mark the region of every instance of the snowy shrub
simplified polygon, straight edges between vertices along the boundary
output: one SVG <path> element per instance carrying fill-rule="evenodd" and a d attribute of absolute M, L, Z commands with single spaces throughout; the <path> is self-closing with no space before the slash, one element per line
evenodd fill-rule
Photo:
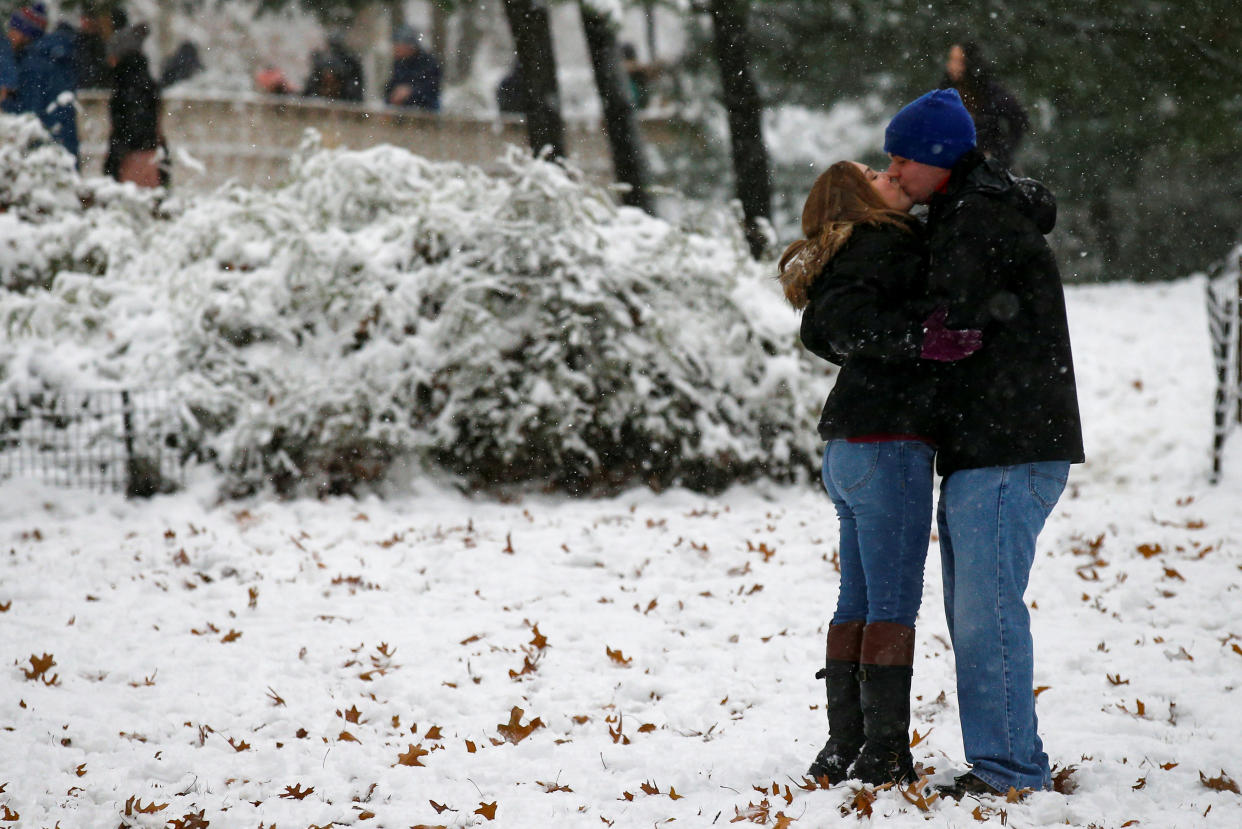
<path fill-rule="evenodd" d="M 36 285 L 47 288 L 58 273 L 72 271 L 100 275 L 108 268 L 107 250 L 135 246 L 135 230 L 149 222 L 158 207 L 158 194 L 118 184 L 107 178 L 83 179 L 77 173 L 72 156 L 51 139 L 41 123 L 32 115 L 0 117 L 0 285 L 9 290 L 21 290 Z"/>
<path fill-rule="evenodd" d="M 189 447 L 225 471 L 231 492 L 259 489 L 340 491 L 384 477 L 410 458 L 453 473 L 471 487 L 534 487 L 598 493 L 634 483 L 714 489 L 745 478 L 799 478 L 815 464 L 814 419 L 827 382 L 796 344 L 796 316 L 782 303 L 768 265 L 753 264 L 731 215 L 697 228 L 678 227 L 623 206 L 574 171 L 513 150 L 492 170 L 427 160 L 387 145 L 364 151 L 323 150 L 311 134 L 293 163 L 288 183 L 268 191 L 230 184 L 212 195 L 187 200 L 174 215 L 154 216 L 106 239 L 100 276 L 65 271 L 1 316 L 9 338 L 0 363 L 0 385 L 135 382 L 176 391 Z M 94 223 L 123 214 L 117 206 L 61 207 L 59 224 Z"/>

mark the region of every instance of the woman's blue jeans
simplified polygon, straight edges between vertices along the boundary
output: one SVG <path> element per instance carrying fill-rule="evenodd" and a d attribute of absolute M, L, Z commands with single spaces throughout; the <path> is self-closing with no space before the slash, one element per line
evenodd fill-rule
<path fill-rule="evenodd" d="M 854 621 L 893 622 L 913 628 L 922 599 L 924 570 L 931 527 L 934 449 L 923 441 L 909 440 L 854 443 L 834 439 L 826 445 L 822 469 L 823 482 L 840 518 L 839 554 L 841 577 L 838 601 L 832 624 Z"/>
<path fill-rule="evenodd" d="M 1065 488 L 1070 463 L 1044 462 L 956 471 L 943 480 L 937 517 L 942 561 L 945 608 L 956 661 L 959 710 L 966 758 L 972 765 L 972 773 L 997 790 L 1051 788 L 1049 762 L 1038 733 L 1033 686 L 1033 649 L 1029 614 L 1024 597 L 1036 550 L 1036 538 Z"/>

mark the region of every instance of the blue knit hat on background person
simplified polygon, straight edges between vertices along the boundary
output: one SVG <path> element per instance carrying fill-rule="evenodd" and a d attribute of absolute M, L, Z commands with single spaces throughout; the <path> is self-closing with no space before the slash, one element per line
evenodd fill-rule
<path fill-rule="evenodd" d="M 405 24 L 400 24 L 394 29 L 392 39 L 394 44 L 402 44 L 417 47 L 421 46 L 421 33 L 412 26 Z"/>
<path fill-rule="evenodd" d="M 9 21 L 9 28 L 17 31 L 31 40 L 41 37 L 46 31 L 48 21 L 46 5 L 40 2 L 20 7 L 11 14 Z"/>
<path fill-rule="evenodd" d="M 931 91 L 905 106 L 893 117 L 886 128 L 884 149 L 886 153 L 931 166 L 949 169 L 968 151 L 976 146 L 976 133 L 973 118 L 965 107 L 957 90 L 950 88 Z"/>

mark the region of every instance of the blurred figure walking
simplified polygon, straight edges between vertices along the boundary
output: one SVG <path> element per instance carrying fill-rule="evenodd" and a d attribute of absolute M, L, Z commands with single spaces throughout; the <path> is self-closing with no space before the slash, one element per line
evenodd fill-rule
<path fill-rule="evenodd" d="M 364 81 L 361 60 L 348 49 L 343 32 L 335 31 L 329 35 L 326 50 L 316 50 L 311 57 L 311 70 L 301 93 L 305 96 L 352 102 L 362 102 L 364 93 Z"/>
<path fill-rule="evenodd" d="M 1015 155 L 1030 126 L 1026 111 L 1009 90 L 995 80 L 992 67 L 982 54 L 976 43 L 964 41 L 950 46 L 946 66 L 946 74 L 939 85 L 941 89 L 954 87 L 974 120 L 978 150 L 1007 168 L 1012 166 Z"/>
<path fill-rule="evenodd" d="M 107 58 L 107 44 L 113 33 L 124 28 L 129 23 L 125 12 L 118 7 L 107 13 L 94 4 L 86 4 L 81 14 L 75 40 L 75 60 L 78 89 L 111 89 L 111 70 Z"/>
<path fill-rule="evenodd" d="M 45 34 L 48 23 L 47 9 L 42 2 L 20 7 L 10 15 L 7 32 L 7 54 L 0 58 L 0 85 L 4 86 L 0 108 L 10 114 L 29 113 L 37 116 L 53 138 L 77 158 L 79 145 L 74 98 L 76 91 L 75 34 L 70 26 L 63 24 L 50 34 Z"/>
<path fill-rule="evenodd" d="M 440 107 L 441 65 L 432 54 L 422 49 L 420 33 L 411 26 L 402 24 L 393 32 L 393 47 L 394 63 L 391 76 L 384 88 L 384 100 L 392 106 L 412 107 L 438 112 Z"/>
<path fill-rule="evenodd" d="M 148 24 L 138 23 L 115 34 L 109 45 L 109 60 L 113 68 L 113 90 L 109 102 L 111 131 L 104 173 L 120 181 L 131 182 L 143 187 L 168 186 L 167 152 L 160 131 L 160 116 L 162 101 L 158 85 L 152 76 L 148 59 L 143 52 L 143 45 L 150 32 Z"/>

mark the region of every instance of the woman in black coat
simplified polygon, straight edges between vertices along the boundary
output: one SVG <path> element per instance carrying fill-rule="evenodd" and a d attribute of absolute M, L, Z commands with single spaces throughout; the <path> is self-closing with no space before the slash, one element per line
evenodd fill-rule
<path fill-rule="evenodd" d="M 873 784 L 911 781 L 914 773 L 908 738 L 915 619 L 919 608 L 931 524 L 935 424 L 933 360 L 960 359 L 979 347 L 978 332 L 945 330 L 942 312 L 929 314 L 926 296 L 925 246 L 920 225 L 907 214 L 913 201 L 891 177 L 854 162 L 837 162 L 816 180 L 803 210 L 803 238 L 786 249 L 779 266 L 786 297 L 803 312 L 800 338 L 809 351 L 842 367 L 822 411 L 818 434 L 827 441 L 821 476 L 840 520 L 840 584 L 836 607 L 827 634 L 825 667 L 816 675 L 825 679 L 830 737 L 808 771 L 812 777 L 833 784 L 852 777 Z"/>
<path fill-rule="evenodd" d="M 159 87 L 151 73 L 148 59 L 141 51 L 150 28 L 143 22 L 117 32 L 109 46 L 109 60 L 113 67 L 113 88 L 109 103 L 111 131 L 104 173 L 120 181 L 131 181 L 143 187 L 167 186 L 167 167 L 159 123 L 162 103 Z"/>

